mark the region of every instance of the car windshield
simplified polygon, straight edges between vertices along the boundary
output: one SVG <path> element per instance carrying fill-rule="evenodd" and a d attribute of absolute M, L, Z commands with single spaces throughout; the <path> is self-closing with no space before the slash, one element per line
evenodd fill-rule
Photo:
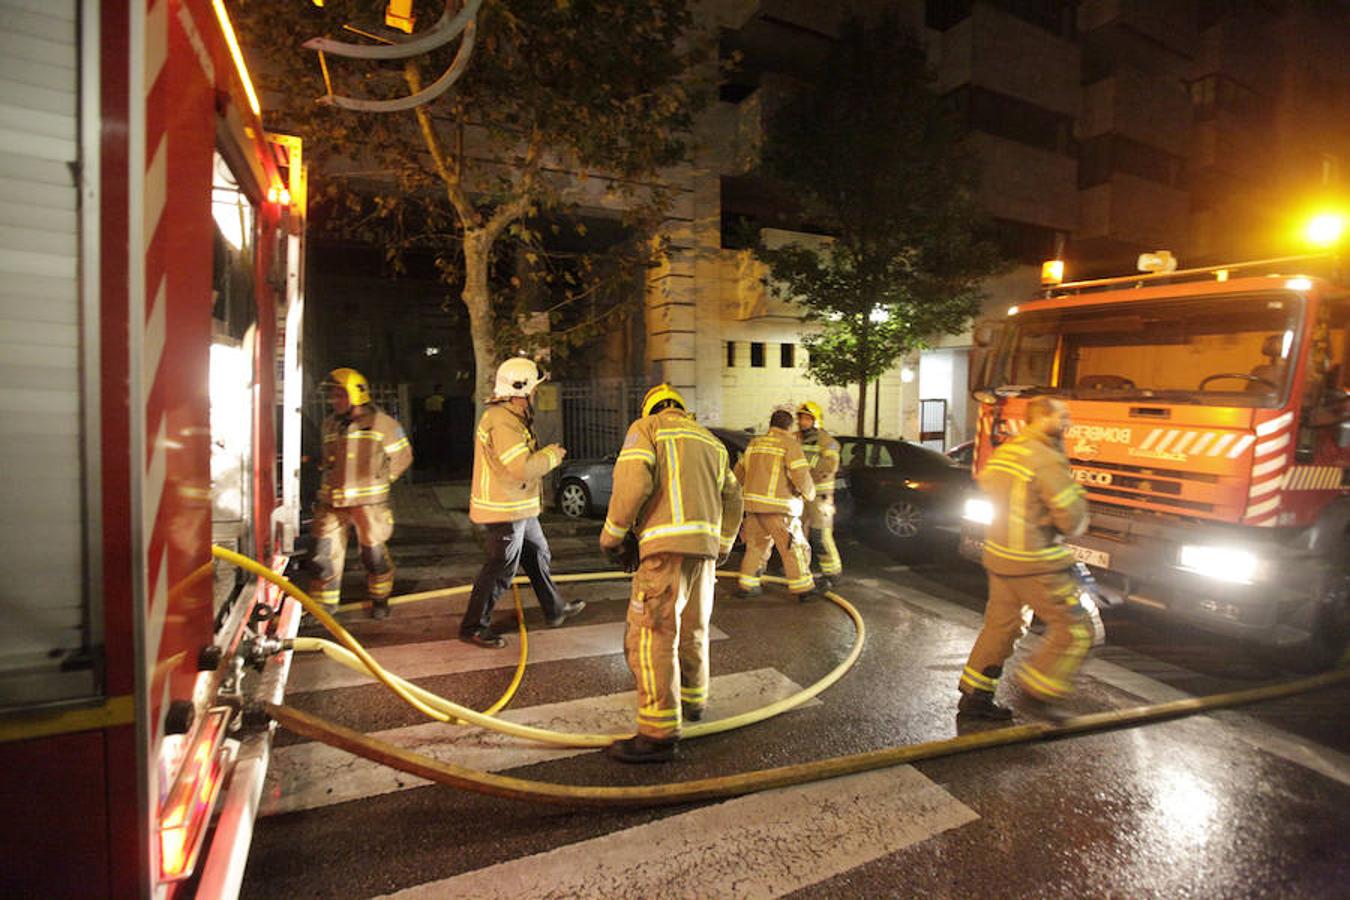
<path fill-rule="evenodd" d="M 1225 406 L 1276 406 L 1286 394 L 1303 305 L 1301 296 L 1290 293 L 1193 298 L 1027 312 L 1017 316 L 1003 335 L 985 382 L 990 387 L 1020 394 L 1053 393 L 1080 399 L 1109 400 L 1157 399 L 1162 401 Z"/>

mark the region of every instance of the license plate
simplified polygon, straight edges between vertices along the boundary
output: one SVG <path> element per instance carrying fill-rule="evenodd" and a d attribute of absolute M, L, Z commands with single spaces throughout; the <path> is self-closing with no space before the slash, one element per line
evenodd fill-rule
<path fill-rule="evenodd" d="M 1077 561 L 1100 568 L 1110 568 L 1110 553 L 1080 546 L 1069 543 L 1064 544 L 1073 554 Z"/>

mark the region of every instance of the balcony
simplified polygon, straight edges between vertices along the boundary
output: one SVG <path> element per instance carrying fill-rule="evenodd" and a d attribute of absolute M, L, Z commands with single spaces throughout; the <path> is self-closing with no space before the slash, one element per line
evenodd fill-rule
<path fill-rule="evenodd" d="M 1084 88 L 1082 113 L 1078 123 L 1078 138 L 1085 139 L 1113 132 L 1176 155 L 1186 155 L 1192 119 L 1191 100 L 1179 80 L 1162 78 L 1131 69 L 1123 69 Z"/>
<path fill-rule="evenodd" d="M 1118 26 L 1183 56 L 1191 57 L 1196 43 L 1196 22 L 1193 5 L 1186 3 L 1159 3 L 1154 0 L 1085 0 L 1078 6 L 1078 29 L 1083 34 L 1105 27 Z"/>
<path fill-rule="evenodd" d="M 979 199 L 982 210 L 991 217 L 1012 220 L 1067 231 L 1076 227 L 1078 215 L 1077 163 L 1073 158 L 986 134 L 974 133 L 969 138 L 981 164 Z"/>
<path fill-rule="evenodd" d="M 936 67 L 939 92 L 945 93 L 967 84 L 983 86 L 1068 116 L 1077 116 L 1080 103 L 1080 51 L 1078 46 L 987 4 L 976 3 L 970 16 L 940 35 L 940 57 Z"/>
<path fill-rule="evenodd" d="M 1105 241 L 1151 248 L 1180 248 L 1187 234 L 1188 199 L 1186 192 L 1127 174 L 1114 174 L 1106 181 L 1080 192 L 1080 226 L 1074 234 L 1075 241 Z"/>

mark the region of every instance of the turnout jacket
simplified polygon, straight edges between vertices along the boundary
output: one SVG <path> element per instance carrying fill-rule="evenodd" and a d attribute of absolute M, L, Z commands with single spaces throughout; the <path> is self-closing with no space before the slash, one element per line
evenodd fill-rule
<path fill-rule="evenodd" d="M 812 428 L 798 433 L 804 456 L 810 467 L 810 473 L 818 495 L 832 493 L 835 489 L 835 478 L 840 462 L 840 445 L 829 433 L 819 428 Z"/>
<path fill-rule="evenodd" d="M 322 423 L 321 483 L 317 494 L 319 502 L 333 508 L 346 508 L 387 502 L 391 486 L 413 462 L 412 448 L 400 424 L 373 404 L 365 404 L 351 410 L 349 415 L 329 414 Z"/>
<path fill-rule="evenodd" d="M 742 497 L 740 487 L 729 467 L 728 452 L 721 442 L 683 410 L 668 408 L 632 423 L 614 468 L 612 494 L 600 542 L 602 548 L 617 548 L 631 528 L 636 534 L 642 559 L 659 552 L 714 559 L 730 551 L 742 520 Z"/>
<path fill-rule="evenodd" d="M 1086 530 L 1089 515 L 1085 491 L 1072 478 L 1068 459 L 1056 440 L 1035 429 L 1027 429 L 995 450 L 977 480 L 993 507 L 993 517 L 985 536 L 982 563 L 992 573 L 1011 576 L 1041 574 L 1067 569 L 1075 562 L 1071 550 L 1058 541 L 1059 536 L 1072 537 Z"/>
<path fill-rule="evenodd" d="M 751 440 L 741 460 L 736 464 L 735 475 L 742 482 L 746 512 L 773 513 L 795 516 L 801 515 L 805 501 L 815 500 L 816 487 L 810 474 L 810 465 L 803 453 L 801 443 L 785 429 L 771 427 L 768 433 Z"/>
<path fill-rule="evenodd" d="M 562 457 L 552 445 L 541 449 L 526 417 L 507 402 L 497 401 L 487 406 L 477 427 L 470 501 L 470 520 L 478 524 L 501 523 L 536 517 L 541 513 L 541 477 L 561 464 Z"/>

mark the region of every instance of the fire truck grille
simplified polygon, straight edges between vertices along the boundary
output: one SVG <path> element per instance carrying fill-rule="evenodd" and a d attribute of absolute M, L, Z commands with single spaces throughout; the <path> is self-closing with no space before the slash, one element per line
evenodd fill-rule
<path fill-rule="evenodd" d="M 1143 466 L 1137 466 L 1082 460 L 1071 460 L 1075 467 L 1075 476 L 1089 493 L 1090 497 L 1105 503 L 1121 500 L 1144 502 L 1161 507 L 1190 512 L 1211 513 L 1216 509 L 1213 503 L 1184 499 L 1186 484 L 1215 484 L 1219 479 L 1215 475 Z"/>

